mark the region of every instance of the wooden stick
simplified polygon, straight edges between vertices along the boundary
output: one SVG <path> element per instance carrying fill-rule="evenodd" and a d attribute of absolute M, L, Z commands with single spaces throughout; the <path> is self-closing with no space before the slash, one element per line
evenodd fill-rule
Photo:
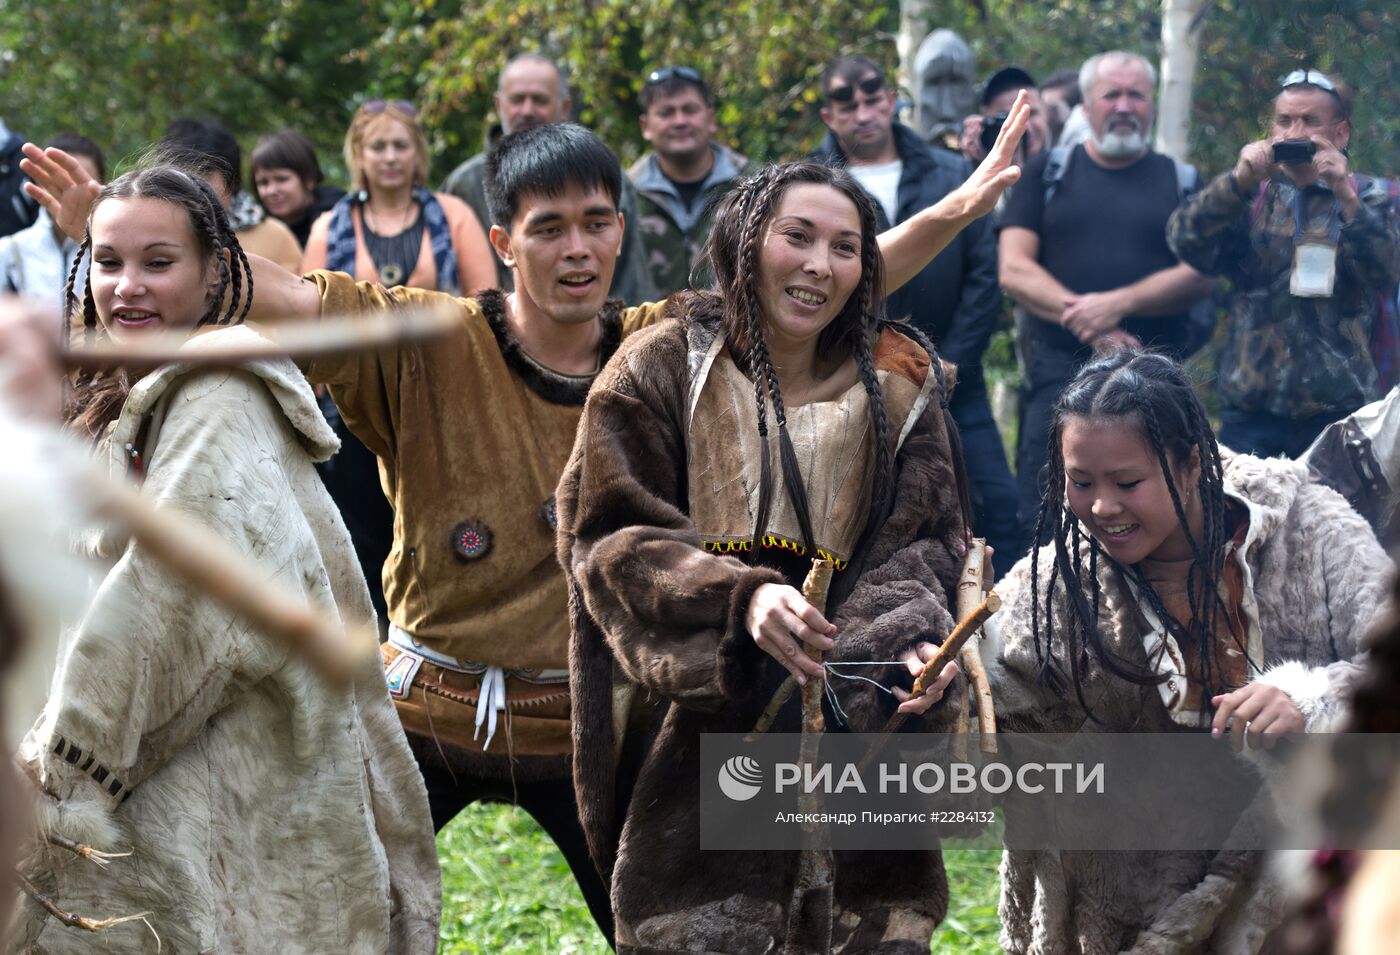
<path fill-rule="evenodd" d="M 52 845 L 70 852 L 84 859 L 105 867 L 115 858 L 123 858 L 132 855 L 133 851 L 114 853 L 98 850 L 91 846 L 74 841 L 56 833 L 51 832 L 46 834 L 46 841 Z"/>
<path fill-rule="evenodd" d="M 371 634 L 370 627 L 348 629 L 261 575 L 255 565 L 203 526 L 158 509 L 129 486 L 94 475 L 84 484 L 97 510 L 122 524 L 134 541 L 170 570 L 226 607 L 247 617 L 261 630 L 275 638 L 308 663 L 326 680 L 341 686 L 349 683 L 355 661 L 377 649 L 377 633 Z"/>
<path fill-rule="evenodd" d="M 975 700 L 977 706 L 980 750 L 985 753 L 995 754 L 997 750 L 995 713 L 989 680 L 981 659 L 980 650 L 981 633 L 979 632 L 960 651 L 959 660 L 968 679 L 971 699 Z M 973 612 L 982 594 L 984 583 L 986 540 L 981 538 L 975 538 L 971 541 L 956 592 L 957 615 L 960 619 Z"/>
<path fill-rule="evenodd" d="M 989 592 L 973 612 L 959 622 L 931 659 L 922 667 L 911 692 L 910 699 L 916 698 L 926 691 L 928 684 L 934 681 L 947 663 L 954 659 L 967 641 L 988 618 L 1001 607 L 1000 597 L 994 592 Z M 859 765 L 857 770 L 862 776 L 892 736 L 901 729 L 908 717 L 908 713 L 896 712 L 889 719 Z"/>
<path fill-rule="evenodd" d="M 804 754 L 811 736 L 811 757 L 815 760 L 817 743 L 815 737 L 824 732 L 824 717 L 822 707 L 823 692 L 825 681 L 824 674 L 809 678 L 802 688 L 802 729 Z M 827 600 L 832 574 L 835 568 L 834 561 L 814 558 L 811 569 L 802 587 L 803 597 L 820 613 L 825 614 Z M 809 659 L 821 664 L 824 656 L 820 649 L 804 643 L 803 647 Z"/>
<path fill-rule="evenodd" d="M 834 863 L 830 849 L 821 849 L 811 844 L 820 825 L 803 820 L 802 827 L 804 846 L 800 853 L 790 901 L 784 953 L 799 951 L 795 947 L 804 936 L 803 926 L 830 918 L 834 877 Z M 799 748 L 799 763 L 805 766 L 815 762 L 819 754 L 820 740 L 825 727 L 822 708 L 824 675 L 809 678 L 802 688 L 802 729 Z M 836 563 L 825 559 L 814 559 L 802 589 L 804 598 L 818 611 L 825 614 L 830 582 Z M 806 817 L 818 813 L 821 807 L 821 794 L 803 789 L 799 794 L 799 809 Z M 821 663 L 823 655 L 821 650 L 804 643 L 804 649 L 810 659 Z"/>
<path fill-rule="evenodd" d="M 48 912 L 53 917 L 63 924 L 72 927 L 95 933 L 120 924 L 141 920 L 152 914 L 150 911 L 129 916 L 97 920 L 77 915 L 59 908 L 55 902 L 42 892 L 20 872 L 15 871 L 14 875 L 20 889 Z"/>
<path fill-rule="evenodd" d="M 777 689 L 752 729 L 744 738 L 744 743 L 752 743 L 761 735 L 767 732 L 771 727 L 781 709 L 791 697 L 797 685 L 795 680 L 789 675 Z"/>
<path fill-rule="evenodd" d="M 972 703 L 972 692 L 970 682 L 964 694 L 963 704 L 956 717 L 950 745 L 953 759 L 958 762 L 966 762 L 968 755 L 968 742 L 967 738 L 970 727 L 970 710 Z"/>
<path fill-rule="evenodd" d="M 409 341 L 423 340 L 443 336 L 462 326 L 461 311 L 453 299 L 438 304 L 351 315 L 325 316 L 318 321 L 292 320 L 257 325 L 256 332 L 266 340 L 227 347 L 181 350 L 194 337 L 187 331 L 163 331 L 144 334 L 119 342 L 109 339 L 88 345 L 77 345 L 60 353 L 60 359 L 67 370 L 108 369 L 124 366 L 145 366 L 174 363 L 202 366 L 236 365 L 263 359 L 285 357 L 300 359 L 358 351 Z"/>
<path fill-rule="evenodd" d="M 926 692 L 928 685 L 934 681 L 947 663 L 953 660 L 965 644 L 991 615 L 1001 608 L 1001 598 L 993 591 L 988 593 L 972 613 L 960 620 L 946 640 L 941 644 L 933 657 L 925 663 L 917 677 L 911 692 L 911 698 L 916 698 Z M 885 732 L 893 732 L 899 728 L 895 723 L 896 718 L 908 714 L 897 714 L 886 723 Z"/>

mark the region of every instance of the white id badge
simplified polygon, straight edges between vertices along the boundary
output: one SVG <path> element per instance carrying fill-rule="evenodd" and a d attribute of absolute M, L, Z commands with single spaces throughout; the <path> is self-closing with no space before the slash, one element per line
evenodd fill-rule
<path fill-rule="evenodd" d="M 1336 247 L 1323 243 L 1311 242 L 1297 245 L 1290 283 L 1290 292 L 1294 297 L 1311 298 L 1327 298 L 1332 296 L 1336 277 Z"/>

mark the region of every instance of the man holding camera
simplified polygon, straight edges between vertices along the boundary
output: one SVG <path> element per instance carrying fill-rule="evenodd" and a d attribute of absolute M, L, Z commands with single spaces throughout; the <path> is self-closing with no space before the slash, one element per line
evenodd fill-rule
<path fill-rule="evenodd" d="M 1016 161 L 1023 164 L 1025 160 L 1044 151 L 1050 143 L 1048 119 L 1039 89 L 1030 74 L 1019 66 L 1009 65 L 994 72 L 983 85 L 980 95 L 980 112 L 964 117 L 961 148 L 966 158 L 975 166 L 985 158 L 1006 120 L 1019 92 L 1024 89 L 1030 95 L 1031 117 Z"/>
<path fill-rule="evenodd" d="M 1235 167 L 1199 192 L 1170 219 L 1168 236 L 1171 247 L 1185 261 L 1207 274 L 1229 276 L 1232 288 L 1227 339 L 1219 360 L 1221 441 L 1235 451 L 1263 455 L 1299 455 L 1330 421 L 1346 416 L 1377 396 L 1377 372 L 1370 345 L 1384 294 L 1393 295 L 1400 276 L 1400 239 L 1392 200 L 1379 182 L 1351 173 L 1345 151 L 1351 136 L 1351 95 L 1345 85 L 1315 70 L 1297 70 L 1282 78 L 1269 138 L 1243 146 Z"/>
<path fill-rule="evenodd" d="M 1016 488 L 990 406 L 982 371 L 982 358 L 1000 313 L 995 238 L 988 216 L 969 225 L 935 259 L 887 301 L 888 315 L 909 321 L 935 342 L 942 356 L 959 367 L 949 407 L 958 425 L 971 481 L 975 528 L 1010 562 L 1025 548 L 1016 512 Z M 843 56 L 827 64 L 820 81 L 824 102 L 820 115 L 830 131 L 812 158 L 829 165 L 844 166 L 876 201 L 882 230 L 906 220 L 960 186 L 973 170 L 958 154 L 927 145 L 913 130 L 894 120 L 895 94 L 883 70 L 865 56 Z"/>

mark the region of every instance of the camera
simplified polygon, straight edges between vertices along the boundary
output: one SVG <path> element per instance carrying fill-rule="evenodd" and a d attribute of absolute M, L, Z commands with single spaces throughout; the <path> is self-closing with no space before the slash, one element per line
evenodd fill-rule
<path fill-rule="evenodd" d="M 1010 116 L 1006 110 L 983 118 L 981 131 L 979 139 L 983 150 L 989 153 L 992 149 L 1002 128 Z"/>
<path fill-rule="evenodd" d="M 1316 152 L 1316 144 L 1310 140 L 1284 140 L 1273 144 L 1273 162 L 1283 164 L 1305 164 L 1311 162 Z"/>

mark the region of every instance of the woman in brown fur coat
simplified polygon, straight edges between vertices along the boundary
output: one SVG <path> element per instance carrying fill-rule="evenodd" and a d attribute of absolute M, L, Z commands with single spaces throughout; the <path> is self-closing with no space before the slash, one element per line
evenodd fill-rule
<path fill-rule="evenodd" d="M 938 358 L 901 328 L 880 321 L 884 282 L 872 201 L 846 172 L 804 162 L 766 168 L 730 192 L 716 213 L 709 253 L 720 293 L 683 293 L 668 304 L 674 317 L 630 338 L 602 373 L 588 398 L 575 449 L 559 489 L 560 554 L 570 585 L 576 788 L 592 850 L 611 887 L 619 951 L 635 955 L 675 952 L 927 952 L 931 933 L 946 912 L 948 889 L 939 853 L 836 853 L 829 916 L 788 935 L 788 915 L 799 852 L 701 852 L 697 784 L 701 733 L 747 733 L 786 676 L 801 683 L 823 671 L 801 651 L 801 642 L 827 652 L 829 660 L 901 662 L 860 672 L 893 689 L 892 696 L 860 681 L 835 681 L 847 729 L 876 732 L 898 707 L 921 729 L 936 729 L 955 716 L 958 695 L 934 708 L 958 670 L 950 663 L 926 696 L 908 699 L 912 676 L 953 626 L 948 610 L 967 523 L 956 438 L 946 411 L 948 385 Z M 838 561 L 825 616 L 805 601 L 796 587 L 817 555 Z M 614 725 L 613 694 L 629 684 L 643 690 L 624 737 Z M 796 730 L 795 705 L 787 706 L 775 728 Z"/>

